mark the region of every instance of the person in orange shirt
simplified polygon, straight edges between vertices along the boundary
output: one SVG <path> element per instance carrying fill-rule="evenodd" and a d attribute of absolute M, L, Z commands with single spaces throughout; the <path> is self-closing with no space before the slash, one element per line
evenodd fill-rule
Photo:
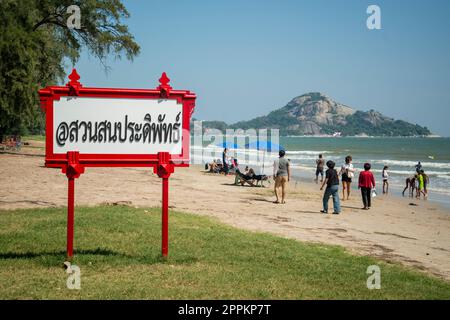
<path fill-rule="evenodd" d="M 362 198 L 363 204 L 364 205 L 363 209 L 366 210 L 370 209 L 371 205 L 371 192 L 374 187 L 375 189 L 375 179 L 372 172 L 370 171 L 371 167 L 370 163 L 365 163 L 364 166 L 364 171 L 361 172 L 359 176 L 359 182 L 358 187 L 361 191 Z"/>

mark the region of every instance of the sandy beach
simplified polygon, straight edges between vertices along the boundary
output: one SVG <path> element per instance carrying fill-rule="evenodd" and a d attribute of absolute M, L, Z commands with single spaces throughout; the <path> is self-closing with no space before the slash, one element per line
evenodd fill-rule
<path fill-rule="evenodd" d="M 359 193 L 353 192 L 350 201 L 340 202 L 344 212 L 340 215 L 325 215 L 320 213 L 322 193 L 317 185 L 310 180 L 291 181 L 286 205 L 273 204 L 273 184 L 266 184 L 267 188 L 234 186 L 234 177 L 207 173 L 201 167 L 193 166 L 189 168 L 177 168 L 170 180 L 170 207 L 174 210 L 215 217 L 222 222 L 246 230 L 267 232 L 294 239 L 343 246 L 353 253 L 375 256 L 387 261 L 396 261 L 450 281 L 450 211 L 432 202 L 420 201 L 414 199 L 379 195 L 375 199 L 371 211 L 362 211 Z M 32 141 L 30 146 L 22 148 L 20 154 L 0 153 L 0 209 L 55 207 L 65 207 L 67 199 L 67 179 L 59 169 L 44 168 L 44 143 Z M 161 206 L 161 181 L 149 168 L 87 168 L 86 173 L 76 180 L 76 206 L 90 206 L 102 204 L 123 204 L 141 207 Z"/>

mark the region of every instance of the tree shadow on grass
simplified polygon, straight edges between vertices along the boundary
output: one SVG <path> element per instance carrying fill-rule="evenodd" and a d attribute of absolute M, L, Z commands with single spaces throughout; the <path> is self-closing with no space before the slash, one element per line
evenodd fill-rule
<path fill-rule="evenodd" d="M 150 253 L 147 255 L 134 255 L 126 254 L 103 248 L 98 248 L 94 249 L 84 249 L 74 250 L 74 257 L 78 259 L 83 258 L 83 256 L 89 256 L 93 255 L 102 258 L 114 257 L 120 259 L 125 259 L 126 264 L 145 264 L 150 265 L 163 263 L 172 264 L 193 264 L 199 261 L 198 257 L 192 256 L 181 256 L 172 258 L 172 257 L 165 258 L 158 254 Z M 61 258 L 61 261 L 66 258 L 66 251 L 60 250 L 61 251 L 25 252 L 0 252 L 0 260 L 30 259 L 43 258 Z"/>
<path fill-rule="evenodd" d="M 20 200 L 12 201 L 4 200 L 0 200 L 0 203 L 11 204 L 21 203 L 37 205 L 45 207 L 57 207 L 57 204 L 53 202 L 51 202 L 40 200 Z"/>
<path fill-rule="evenodd" d="M 55 251 L 33 252 L 29 252 L 31 251 L 25 252 L 0 252 L 0 259 L 31 259 L 43 257 L 45 256 L 58 257 L 62 256 L 65 257 L 67 251 Z M 100 248 L 95 249 L 79 250 L 74 250 L 74 255 L 92 255 L 113 256 L 118 256 L 131 257 L 111 250 Z"/>

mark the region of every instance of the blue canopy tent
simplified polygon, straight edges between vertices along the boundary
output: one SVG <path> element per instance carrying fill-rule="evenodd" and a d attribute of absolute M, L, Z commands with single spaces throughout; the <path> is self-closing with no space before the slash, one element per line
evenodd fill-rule
<path fill-rule="evenodd" d="M 240 147 L 237 144 L 229 141 L 226 141 L 220 144 L 217 144 L 216 146 L 229 149 L 237 149 Z"/>
<path fill-rule="evenodd" d="M 277 152 L 280 150 L 284 150 L 284 147 L 271 141 L 267 141 L 261 140 L 263 141 L 256 141 L 246 144 L 246 148 L 255 149 L 259 151 L 263 151 L 263 159 L 262 174 L 264 173 L 265 159 L 265 153 L 266 151 L 271 152 Z"/>
<path fill-rule="evenodd" d="M 284 149 L 281 145 L 274 143 L 270 141 L 255 141 L 244 145 L 248 148 L 266 151 L 271 152 L 276 152 L 280 150 L 284 150 Z"/>

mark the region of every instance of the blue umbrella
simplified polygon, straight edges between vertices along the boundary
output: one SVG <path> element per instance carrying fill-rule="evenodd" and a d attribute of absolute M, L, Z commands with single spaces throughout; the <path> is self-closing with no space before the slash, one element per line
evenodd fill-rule
<path fill-rule="evenodd" d="M 237 144 L 229 141 L 226 141 L 220 144 L 217 144 L 218 147 L 226 148 L 231 149 L 237 149 L 240 147 Z"/>
<path fill-rule="evenodd" d="M 264 151 L 263 156 L 263 160 L 262 173 L 264 173 L 265 159 L 265 151 L 272 152 L 281 150 L 285 150 L 284 149 L 281 145 L 274 143 L 271 141 L 258 141 L 260 140 L 246 144 L 247 149 L 248 148 L 255 149 Z"/>
<path fill-rule="evenodd" d="M 275 151 L 284 150 L 284 149 L 281 145 L 274 143 L 270 141 L 256 141 L 246 144 L 247 149 L 248 148 L 266 151 L 272 152 Z"/>

